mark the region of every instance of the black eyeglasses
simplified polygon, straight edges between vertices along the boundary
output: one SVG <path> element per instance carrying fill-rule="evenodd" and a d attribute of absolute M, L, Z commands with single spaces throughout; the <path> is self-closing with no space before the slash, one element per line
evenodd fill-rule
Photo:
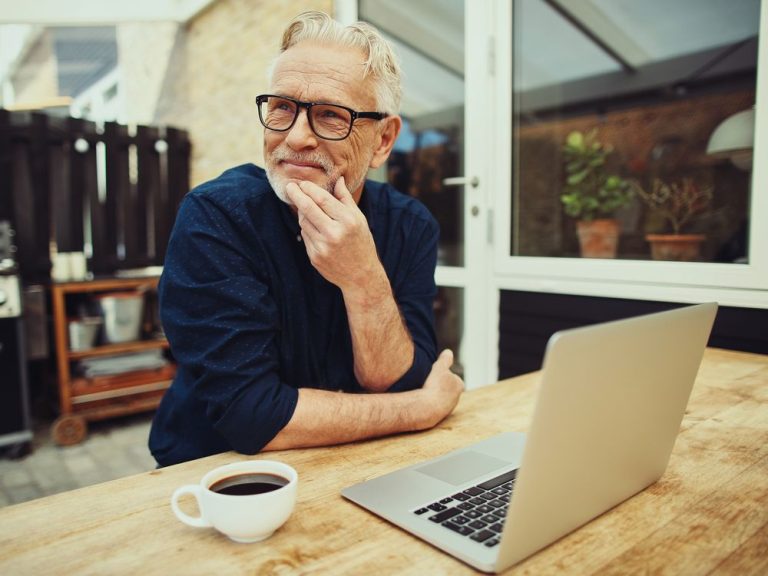
<path fill-rule="evenodd" d="M 342 105 L 313 102 L 305 102 L 283 96 L 271 95 L 258 95 L 255 100 L 258 107 L 260 121 L 265 128 L 275 131 L 282 132 L 290 130 L 298 117 L 301 108 L 306 108 L 309 125 L 315 134 L 322 139 L 337 141 L 347 138 L 351 132 L 355 120 L 365 118 L 379 120 L 386 118 L 389 114 L 377 112 L 358 112 Z"/>

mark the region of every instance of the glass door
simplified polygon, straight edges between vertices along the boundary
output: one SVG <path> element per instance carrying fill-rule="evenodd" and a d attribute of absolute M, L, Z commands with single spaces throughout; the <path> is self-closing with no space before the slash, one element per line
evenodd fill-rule
<path fill-rule="evenodd" d="M 474 141 L 482 136 L 486 119 L 475 116 L 488 107 L 482 100 L 491 92 L 481 89 L 489 72 L 488 29 L 487 3 L 475 3 L 470 11 L 464 0 L 359 0 L 357 17 L 376 25 L 393 44 L 400 58 L 403 72 L 403 98 L 401 111 L 404 127 L 384 172 L 374 176 L 388 181 L 401 191 L 422 201 L 439 222 L 441 231 L 436 277 L 438 293 L 434 306 L 439 349 L 452 348 L 456 358 L 455 370 L 463 375 L 468 387 L 480 386 L 495 380 L 495 369 L 489 369 L 488 288 L 488 236 L 486 228 L 490 220 L 485 199 L 484 154 L 472 154 Z"/>

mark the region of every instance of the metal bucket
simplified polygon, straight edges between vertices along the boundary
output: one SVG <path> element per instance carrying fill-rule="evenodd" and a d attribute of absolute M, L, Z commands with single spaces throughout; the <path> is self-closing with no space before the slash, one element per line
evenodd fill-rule
<path fill-rule="evenodd" d="M 143 315 L 144 297 L 143 292 L 125 292 L 121 293 L 112 293 L 98 297 L 99 306 L 104 320 L 104 335 L 106 343 L 121 343 L 139 340 L 141 333 L 141 327 Z"/>
<path fill-rule="evenodd" d="M 94 346 L 99 329 L 102 324 L 102 319 L 98 317 L 85 317 L 69 320 L 68 324 L 69 342 L 69 348 L 73 351 L 88 350 Z"/>

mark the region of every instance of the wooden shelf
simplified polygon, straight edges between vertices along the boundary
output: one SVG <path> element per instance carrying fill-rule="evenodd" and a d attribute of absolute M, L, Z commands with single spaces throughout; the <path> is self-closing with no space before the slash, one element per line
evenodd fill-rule
<path fill-rule="evenodd" d="M 73 395 L 73 403 L 79 403 L 86 402 L 98 395 L 100 400 L 106 398 L 106 393 L 115 392 L 114 397 L 123 396 L 148 383 L 172 381 L 175 374 L 175 366 L 170 364 L 162 368 L 145 370 L 136 370 L 118 374 L 93 377 L 77 377 L 72 379 L 70 384 Z"/>
<path fill-rule="evenodd" d="M 141 395 L 137 394 L 108 402 L 94 407 L 91 405 L 78 405 L 72 413 L 89 421 L 96 421 L 142 412 L 152 411 L 157 408 L 162 398 L 162 393 L 158 392 L 153 395 Z"/>
<path fill-rule="evenodd" d="M 52 290 L 59 290 L 66 293 L 89 293 L 109 291 L 133 290 L 143 288 L 155 290 L 160 277 L 154 276 L 147 277 L 127 278 L 98 278 L 91 280 L 64 282 L 54 282 L 52 285 Z"/>
<path fill-rule="evenodd" d="M 149 339 L 123 343 L 101 345 L 90 349 L 73 351 L 69 349 L 68 335 L 67 300 L 71 295 L 81 295 L 137 290 L 151 292 L 156 290 L 159 277 L 140 277 L 136 278 L 102 278 L 86 281 L 55 283 L 51 285 L 52 305 L 61 418 L 66 425 L 57 436 L 55 423 L 53 433 L 55 439 L 67 437 L 61 432 L 67 428 L 78 431 L 71 443 L 81 441 L 85 436 L 85 421 L 97 420 L 155 409 L 174 377 L 176 368 L 173 362 L 159 369 L 135 370 L 114 375 L 89 378 L 75 376 L 71 371 L 78 360 L 153 350 L 165 350 L 170 348 L 166 339 Z"/>
<path fill-rule="evenodd" d="M 145 340 L 123 343 L 102 345 L 87 350 L 71 351 L 67 351 L 67 356 L 72 360 L 76 360 L 94 357 L 106 356 L 124 353 L 138 352 L 156 349 L 167 349 L 169 345 L 166 339 L 157 339 L 153 340 Z"/>

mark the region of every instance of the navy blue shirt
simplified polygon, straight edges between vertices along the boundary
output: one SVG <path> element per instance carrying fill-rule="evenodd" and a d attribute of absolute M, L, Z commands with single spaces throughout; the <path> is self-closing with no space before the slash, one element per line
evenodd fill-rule
<path fill-rule="evenodd" d="M 301 239 L 297 216 L 274 194 L 262 169 L 248 163 L 230 170 L 191 191 L 182 203 L 171 235 L 159 287 L 161 320 L 179 370 L 155 414 L 148 445 L 159 464 L 168 465 L 228 450 L 256 454 L 288 423 L 296 406 L 299 387 L 362 392 L 354 374 L 352 342 L 341 290 L 326 280 L 312 267 Z M 416 349 L 412 366 L 389 390 L 395 392 L 421 387 L 436 357 L 433 311 L 438 225 L 423 205 L 385 184 L 367 181 L 359 205 L 367 219 L 382 263 Z"/>

